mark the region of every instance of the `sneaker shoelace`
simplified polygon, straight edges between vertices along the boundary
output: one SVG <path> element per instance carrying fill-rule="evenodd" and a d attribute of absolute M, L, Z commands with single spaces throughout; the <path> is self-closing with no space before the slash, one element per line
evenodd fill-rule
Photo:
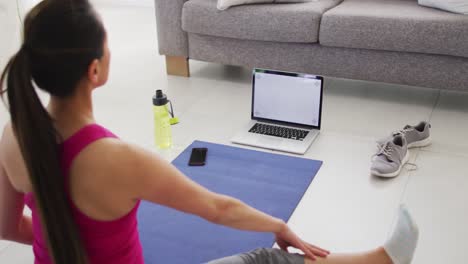
<path fill-rule="evenodd" d="M 386 144 L 380 147 L 379 151 L 375 154 L 372 156 L 374 157 L 378 156 L 383 155 L 385 156 L 387 160 L 393 162 L 392 157 L 391 159 L 391 154 L 392 154 L 394 149 L 390 144 L 390 142 L 387 142 Z"/>
<path fill-rule="evenodd" d="M 406 169 L 407 168 L 408 171 L 414 171 L 418 169 L 418 168 L 417 164 L 409 162 L 407 162 L 407 163 L 403 165 Z"/>
<path fill-rule="evenodd" d="M 384 155 L 388 161 L 393 162 L 393 161 L 391 158 L 391 154 L 392 154 L 394 149 L 390 144 L 390 142 L 387 142 L 385 145 L 381 146 L 378 152 L 371 157 L 373 158 L 380 155 Z M 402 165 L 405 167 L 409 167 L 408 170 L 409 171 L 413 171 L 418 169 L 418 165 L 409 161 Z"/>

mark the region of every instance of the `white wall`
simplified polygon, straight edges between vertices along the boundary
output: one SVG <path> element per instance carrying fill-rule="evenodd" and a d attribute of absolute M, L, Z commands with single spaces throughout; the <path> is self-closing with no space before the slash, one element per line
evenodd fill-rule
<path fill-rule="evenodd" d="M 0 29 L 1 35 L 0 40 L 0 71 L 2 71 L 8 60 L 19 46 L 20 40 L 20 29 L 18 16 L 17 7 L 15 0 L 0 0 Z"/>
<path fill-rule="evenodd" d="M 26 17 L 25 16 L 29 10 L 33 7 L 38 3 L 42 1 L 40 0 L 18 0 L 20 8 L 20 11 L 22 15 L 22 17 Z"/>

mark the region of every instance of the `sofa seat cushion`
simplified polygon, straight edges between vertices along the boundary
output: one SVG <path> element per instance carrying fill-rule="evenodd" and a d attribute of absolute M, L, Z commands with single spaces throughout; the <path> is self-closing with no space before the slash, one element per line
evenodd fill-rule
<path fill-rule="evenodd" d="M 329 9 L 339 4 L 342 0 L 324 0 L 302 3 L 274 4 L 263 4 L 233 7 L 225 11 L 221 11 L 217 9 L 217 0 L 191 0 L 184 3 L 182 14 L 182 29 L 187 32 L 213 36 L 252 40 L 286 42 L 309 43 L 316 43 L 318 39 L 319 26 L 322 14 Z"/>
<path fill-rule="evenodd" d="M 430 8 L 419 6 L 417 1 L 399 0 L 345 0 L 342 4 L 330 10 L 323 15 L 320 31 L 320 43 L 327 46 L 353 48 L 412 52 L 459 56 L 468 58 L 468 16 L 450 13 Z"/>

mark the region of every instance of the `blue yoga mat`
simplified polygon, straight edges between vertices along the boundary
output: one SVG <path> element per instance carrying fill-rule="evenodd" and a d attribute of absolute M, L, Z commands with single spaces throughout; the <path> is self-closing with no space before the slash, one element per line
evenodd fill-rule
<path fill-rule="evenodd" d="M 199 141 L 195 141 L 180 154 L 172 163 L 186 175 L 196 182 L 213 191 L 235 197 L 256 208 L 269 214 L 282 219 L 288 221 L 303 195 L 321 166 L 322 162 L 313 160 L 244 149 L 228 146 Z M 264 233 L 241 231 L 209 223 L 201 218 L 147 202 L 143 202 L 138 212 L 139 230 L 144 253 L 145 263 L 180 264 L 202 263 L 218 258 L 252 250 L 261 247 L 271 247 L 274 243 L 274 236 L 269 233 Z M 188 161 L 193 147 L 206 147 L 208 150 L 205 167 L 188 167 Z"/>

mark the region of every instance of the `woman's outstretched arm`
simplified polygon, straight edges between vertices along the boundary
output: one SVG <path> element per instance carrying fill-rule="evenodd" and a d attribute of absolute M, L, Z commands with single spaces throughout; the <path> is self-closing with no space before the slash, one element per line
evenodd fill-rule
<path fill-rule="evenodd" d="M 273 217 L 251 207 L 239 200 L 228 196 L 215 193 L 194 182 L 169 163 L 150 152 L 134 146 L 126 145 L 125 150 L 121 151 L 117 155 L 119 161 L 127 164 L 121 168 L 127 168 L 127 172 L 123 172 L 130 181 L 128 185 L 133 192 L 134 197 L 170 207 L 180 211 L 196 215 L 214 223 L 238 229 L 262 232 L 271 232 L 275 234 L 278 241 L 284 245 L 298 248 L 311 258 L 315 259 L 315 256 L 326 257 L 329 252 L 309 244 L 302 240 L 292 232 L 283 220 Z"/>

